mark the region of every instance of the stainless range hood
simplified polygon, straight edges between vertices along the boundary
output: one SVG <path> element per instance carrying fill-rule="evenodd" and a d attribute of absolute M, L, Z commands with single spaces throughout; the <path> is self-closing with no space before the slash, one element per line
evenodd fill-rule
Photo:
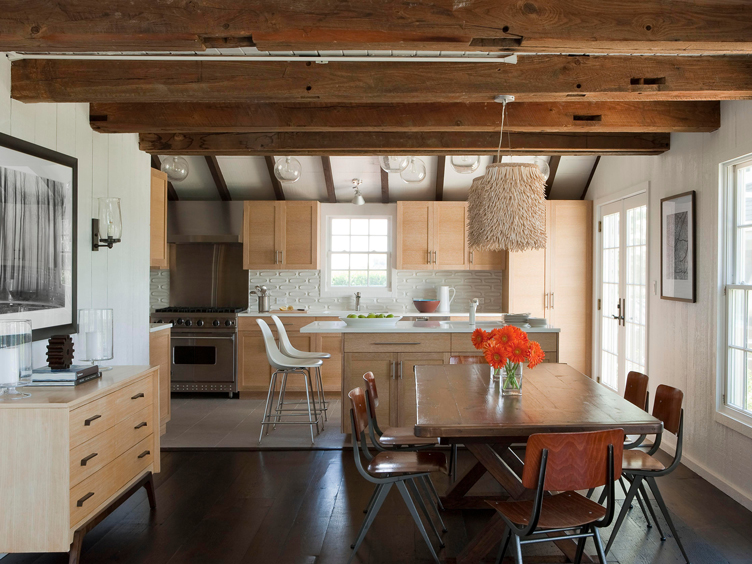
<path fill-rule="evenodd" d="M 172 201 L 168 203 L 167 243 L 241 243 L 243 239 L 243 213 L 244 205 L 242 201 L 235 202 L 215 201 Z"/>

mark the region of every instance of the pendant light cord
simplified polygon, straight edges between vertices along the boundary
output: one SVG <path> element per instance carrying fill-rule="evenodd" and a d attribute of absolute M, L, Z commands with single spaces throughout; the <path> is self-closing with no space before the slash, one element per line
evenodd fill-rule
<path fill-rule="evenodd" d="M 506 110 L 506 105 L 507 103 L 505 99 L 502 104 L 502 110 L 501 123 L 499 143 L 497 153 L 497 163 L 500 163 L 501 161 L 500 153 L 503 140 L 503 129 Z M 511 146 L 510 151 L 511 153 Z M 511 144 L 511 139 L 510 142 Z"/>

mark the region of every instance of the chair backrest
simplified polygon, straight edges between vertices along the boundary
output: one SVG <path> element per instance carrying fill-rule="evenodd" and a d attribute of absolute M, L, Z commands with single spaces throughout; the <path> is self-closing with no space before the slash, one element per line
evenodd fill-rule
<path fill-rule="evenodd" d="M 368 420 L 366 408 L 365 395 L 363 389 L 359 388 L 355 388 L 348 393 L 351 403 L 351 408 L 354 416 L 353 441 L 355 443 L 361 439 L 361 435 L 368 426 Z"/>
<path fill-rule="evenodd" d="M 664 429 L 674 434 L 677 434 L 680 426 L 683 397 L 683 391 L 666 385 L 659 385 L 656 391 L 652 415 L 663 422 Z"/>
<path fill-rule="evenodd" d="M 278 348 L 272 332 L 267 323 L 261 319 L 257 318 L 256 321 L 261 329 L 267 356 L 270 365 L 274 368 L 284 368 L 289 366 L 289 359 L 280 352 Z"/>
<path fill-rule="evenodd" d="M 449 364 L 470 364 L 468 365 L 477 364 L 488 364 L 484 356 L 480 355 L 481 356 L 451 356 Z"/>
<path fill-rule="evenodd" d="M 630 371 L 627 377 L 624 398 L 628 401 L 641 409 L 645 409 L 647 397 L 649 379 L 647 375 L 634 371 Z"/>
<path fill-rule="evenodd" d="M 290 341 L 284 326 L 283 322 L 275 315 L 271 315 L 271 317 L 274 322 L 276 326 L 279 339 L 280 351 L 284 354 L 293 356 L 295 353 L 295 349 L 292 345 Z"/>
<path fill-rule="evenodd" d="M 376 409 L 379 404 L 379 398 L 375 378 L 372 372 L 369 371 L 362 376 L 365 382 L 369 400 L 368 405 L 370 409 L 370 416 L 372 419 L 376 419 Z"/>
<path fill-rule="evenodd" d="M 621 428 L 611 430 L 577 433 L 563 433 L 537 434 L 530 436 L 527 445 L 522 480 L 524 487 L 534 490 L 538 485 L 542 453 L 545 448 L 548 452 L 544 489 L 548 491 L 562 491 L 583 490 L 606 485 L 608 470 L 608 446 L 613 445 L 614 478 L 621 476 L 624 432 Z"/>

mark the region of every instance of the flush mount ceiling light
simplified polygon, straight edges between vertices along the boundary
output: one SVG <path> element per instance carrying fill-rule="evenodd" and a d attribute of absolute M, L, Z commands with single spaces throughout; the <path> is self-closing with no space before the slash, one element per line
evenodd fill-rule
<path fill-rule="evenodd" d="M 477 170 L 480 164 L 480 156 L 458 156 L 456 155 L 451 157 L 451 164 L 455 171 L 461 174 L 469 174 Z"/>
<path fill-rule="evenodd" d="M 409 164 L 408 157 L 404 156 L 379 156 L 379 164 L 384 171 L 388 173 L 398 173 L 403 171 Z"/>
<path fill-rule="evenodd" d="M 426 168 L 424 163 L 422 160 L 415 157 L 408 157 L 408 163 L 405 169 L 400 174 L 400 176 L 405 183 L 418 183 L 425 179 L 426 175 Z"/>
<path fill-rule="evenodd" d="M 189 166 L 187 161 L 184 157 L 178 156 L 168 156 L 161 164 L 161 170 L 167 174 L 169 180 L 178 182 L 183 180 L 188 176 L 189 170 Z"/>
<path fill-rule="evenodd" d="M 353 187 L 355 194 L 353 199 L 352 204 L 360 206 L 365 204 L 365 201 L 360 191 L 359 187 L 362 182 L 360 179 L 354 178 L 356 179 L 352 179 Z"/>
<path fill-rule="evenodd" d="M 520 251 L 546 248 L 545 213 L 545 178 L 536 164 L 530 163 L 498 163 L 487 166 L 485 175 L 474 179 L 471 186 L 468 198 L 468 242 L 471 250 L 499 251 L 501 250 Z M 514 96 L 496 96 L 495 101 L 503 104 L 499 145 L 496 161 L 500 161 L 501 146 L 503 138 L 503 127 L 507 103 L 514 100 Z"/>
<path fill-rule="evenodd" d="M 275 162 L 274 173 L 275 177 L 281 182 L 292 183 L 298 181 L 301 176 L 302 168 L 300 162 L 293 157 L 286 156 Z"/>

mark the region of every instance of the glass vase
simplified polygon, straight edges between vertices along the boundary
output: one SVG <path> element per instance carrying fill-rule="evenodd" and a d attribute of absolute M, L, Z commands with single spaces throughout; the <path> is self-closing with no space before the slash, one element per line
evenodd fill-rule
<path fill-rule="evenodd" d="M 99 365 L 100 371 L 109 370 L 113 367 L 101 367 L 101 361 L 113 359 L 113 309 L 84 309 L 79 310 L 78 327 L 79 342 L 76 347 L 81 353 L 80 358 L 84 361 Z"/>
<path fill-rule="evenodd" d="M 516 364 L 509 362 L 500 373 L 502 397 L 514 397 L 521 396 L 522 392 L 523 366 L 521 362 Z"/>
<path fill-rule="evenodd" d="M 17 399 L 31 396 L 30 394 L 21 392 L 16 389 L 30 383 L 32 378 L 32 329 L 30 320 L 6 320 L 0 322 L 0 400 L 9 399 Z"/>

